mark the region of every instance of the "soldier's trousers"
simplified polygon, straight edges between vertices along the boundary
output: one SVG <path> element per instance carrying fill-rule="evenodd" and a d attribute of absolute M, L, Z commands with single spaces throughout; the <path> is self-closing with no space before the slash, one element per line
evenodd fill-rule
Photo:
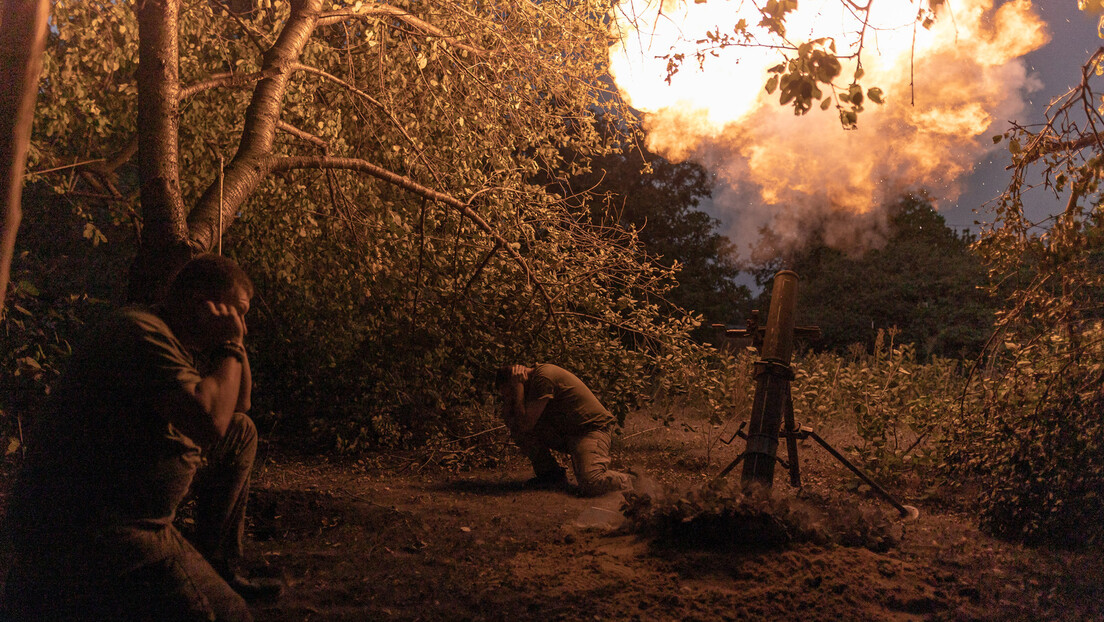
<path fill-rule="evenodd" d="M 618 490 L 627 490 L 631 488 L 631 480 L 630 475 L 609 469 L 610 459 L 611 433 L 607 428 L 589 431 L 583 435 L 561 439 L 540 438 L 536 435 L 525 435 L 513 439 L 529 458 L 537 475 L 544 475 L 561 468 L 551 450 L 561 451 L 569 455 L 580 493 L 585 496 L 595 496 Z"/>
<path fill-rule="evenodd" d="M 196 532 L 193 547 L 170 522 L 129 523 L 70 530 L 39 542 L 19 544 L 7 581 L 1 618 L 12 620 L 81 620 L 248 621 L 253 619 L 243 599 L 222 578 L 219 571 L 226 571 L 242 554 L 246 500 L 257 447 L 257 429 L 246 414 L 236 413 L 225 436 L 204 454 L 204 463 L 198 471 L 183 467 L 166 480 L 166 503 L 176 505 L 182 497 L 170 491 L 190 489 L 196 500 Z"/>

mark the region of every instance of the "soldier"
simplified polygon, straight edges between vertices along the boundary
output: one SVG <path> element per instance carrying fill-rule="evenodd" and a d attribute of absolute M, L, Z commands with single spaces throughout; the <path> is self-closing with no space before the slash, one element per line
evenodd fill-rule
<path fill-rule="evenodd" d="M 235 568 L 242 556 L 246 500 L 257 443 L 256 427 L 245 413 L 250 407 L 251 373 L 243 343 L 253 284 L 231 259 L 205 254 L 187 263 L 173 280 L 163 305 L 150 310 L 124 307 L 94 329 L 76 351 L 53 395 L 50 410 L 39 419 L 38 433 L 30 439 L 28 460 L 15 487 L 9 514 L 16 554 L 6 588 L 6 614 L 17 620 L 252 620 L 244 598 L 276 596 L 280 585 L 247 580 Z M 172 524 L 178 507 L 190 490 L 196 499 L 196 532 L 193 547 Z"/>
<path fill-rule="evenodd" d="M 630 475 L 609 469 L 611 432 L 616 420 L 580 379 L 570 372 L 552 364 L 538 364 L 534 367 L 511 365 L 499 368 L 495 381 L 503 400 L 503 417 L 513 439 L 531 461 L 536 475 L 526 485 L 537 488 L 555 488 L 566 484 L 566 474 L 550 451 L 566 452 L 570 457 L 580 493 L 589 497 L 631 488 Z"/>

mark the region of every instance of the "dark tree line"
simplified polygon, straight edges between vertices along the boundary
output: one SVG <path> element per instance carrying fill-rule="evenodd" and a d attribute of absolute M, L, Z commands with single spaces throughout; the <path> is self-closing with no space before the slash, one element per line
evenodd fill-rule
<path fill-rule="evenodd" d="M 699 314 L 704 318 L 703 327 L 696 331 L 699 337 L 709 335 L 709 323 L 737 323 L 749 310 L 751 291 L 739 282 L 741 268 L 731 241 L 719 231 L 719 221 L 700 209 L 702 202 L 710 198 L 713 190 L 711 175 L 704 167 L 692 162 L 673 163 L 642 148 L 630 147 L 620 152 L 595 159 L 589 172 L 572 178 L 567 186 L 570 191 L 589 191 L 597 198 L 589 203 L 590 216 L 597 222 L 634 229 L 646 252 L 664 267 L 678 267 L 677 286 L 664 296 L 667 303 Z"/>

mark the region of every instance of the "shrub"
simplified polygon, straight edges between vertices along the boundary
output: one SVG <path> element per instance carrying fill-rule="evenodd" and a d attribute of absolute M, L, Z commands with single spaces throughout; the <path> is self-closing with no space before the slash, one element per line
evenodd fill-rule
<path fill-rule="evenodd" d="M 957 421 L 950 464 L 955 471 L 979 475 L 984 483 L 979 501 L 981 525 L 995 535 L 1034 544 L 1049 543 L 1071 546 L 1104 543 L 1104 524 L 1100 520 L 1104 508 L 1104 399 L 1100 389 L 1104 374 L 1104 326 L 1094 321 L 1076 332 L 1078 338 L 1071 340 L 1068 334 L 1051 334 L 1026 344 L 1007 342 L 994 354 L 1003 360 L 976 383 L 974 392 L 985 399 Z"/>
<path fill-rule="evenodd" d="M 957 401 L 964 382 L 956 360 L 933 357 L 926 363 L 918 361 L 914 344 L 895 344 L 896 330 L 878 331 L 873 352 L 858 344 L 845 355 L 809 353 L 798 357 L 795 363 L 794 401 L 795 415 L 815 422 L 830 420 L 854 422 L 860 441 L 849 449 L 860 458 L 862 465 L 878 479 L 893 480 L 914 467 L 932 467 L 943 458 L 945 427 L 959 407 Z"/>

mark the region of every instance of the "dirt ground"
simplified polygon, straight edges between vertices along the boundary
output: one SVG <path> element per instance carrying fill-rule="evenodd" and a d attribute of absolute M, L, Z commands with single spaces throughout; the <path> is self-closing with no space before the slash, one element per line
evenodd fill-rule
<path fill-rule="evenodd" d="M 251 500 L 249 556 L 254 573 L 281 578 L 287 587 L 280 601 L 255 608 L 258 620 L 958 620 L 1104 620 L 1104 562 L 1099 552 L 1074 552 L 1027 548 L 987 538 L 948 499 L 915 501 L 916 491 L 904 491 L 905 500 L 921 508 L 919 520 L 895 526 L 901 542 L 882 554 L 861 548 L 804 544 L 750 553 L 720 548 L 686 550 L 644 540 L 620 528 L 619 495 L 587 500 L 564 491 L 528 491 L 520 485 L 531 474 L 520 457 L 495 433 L 432 452 L 380 455 L 355 462 L 292 456 L 272 448 L 263 449 Z M 630 421 L 615 448 L 615 465 L 643 471 L 663 488 L 699 485 L 734 457 L 742 443 L 710 445 L 705 433 L 680 426 L 660 427 L 644 416 Z M 838 503 L 864 505 L 895 516 L 894 510 L 853 490 L 848 474 L 820 449 L 809 445 L 800 451 L 806 489 Z M 794 495 L 780 472 L 775 494 Z M 477 441 L 485 458 L 465 461 Z"/>

